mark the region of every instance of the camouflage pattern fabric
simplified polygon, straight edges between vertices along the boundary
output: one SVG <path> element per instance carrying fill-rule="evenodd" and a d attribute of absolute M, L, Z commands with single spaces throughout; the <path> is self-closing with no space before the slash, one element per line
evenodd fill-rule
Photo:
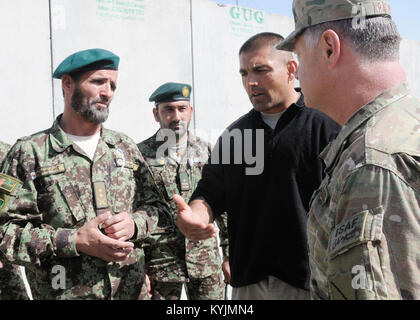
<path fill-rule="evenodd" d="M 361 20 L 372 17 L 383 16 L 391 16 L 391 8 L 388 0 L 355 0 L 293 0 L 293 12 L 295 23 L 295 30 L 281 43 L 276 47 L 281 50 L 293 51 L 295 43 L 300 35 L 304 32 L 306 28 L 326 22 L 347 19 L 354 19 L 355 24 L 362 24 Z"/>
<path fill-rule="evenodd" d="M 155 201 L 159 201 L 150 172 L 137 147 L 131 139 L 122 134 L 102 128 L 101 134 L 93 161 L 76 145 L 70 142 L 65 132 L 59 127 L 60 115 L 54 123 L 52 128 L 18 140 L 9 153 L 2 171 L 23 181 L 23 185 L 13 201 L 9 202 L 7 213 L 1 217 L 1 236 L 0 251 L 12 262 L 24 266 L 34 299 L 147 299 L 145 286 L 144 253 L 140 244 L 156 226 L 159 205 Z M 74 240 L 75 232 L 89 220 L 108 210 L 115 214 L 125 211 L 131 214 L 138 231 L 134 240 L 136 246 L 126 261 L 116 263 L 112 262 L 108 263 L 100 259 L 77 252 Z M 100 181 L 105 183 L 108 208 L 96 209 L 94 204 L 93 183 Z M 55 275 L 53 268 L 61 265 L 65 271 L 65 288 L 51 285 Z M 142 206 L 138 205 L 141 197 Z"/>
<path fill-rule="evenodd" d="M 5 143 L 0 141 L 0 163 L 2 163 L 6 156 L 11 146 Z"/>
<path fill-rule="evenodd" d="M 412 96 L 405 83 L 384 93 L 358 111 L 346 124 L 337 138 L 320 154 L 326 165 L 326 176 L 320 187 L 313 195 L 308 224 L 308 238 L 310 254 L 311 280 L 311 296 L 315 299 L 420 299 L 420 122 L 420 101 Z"/>
<path fill-rule="evenodd" d="M 225 286 L 224 282 L 222 278 L 223 276 L 219 273 L 213 273 L 209 276 L 204 278 L 198 279 L 191 278 L 189 282 L 186 283 L 186 293 L 187 297 L 191 300 L 202 300 L 204 296 L 209 300 L 224 300 L 224 291 Z M 220 290 L 221 287 L 223 290 Z M 217 290 L 214 289 L 217 288 Z"/>
<path fill-rule="evenodd" d="M 174 219 L 177 212 L 177 206 L 172 200 L 173 194 L 179 194 L 188 202 L 200 179 L 203 166 L 207 161 L 211 151 L 211 146 L 199 138 L 189 133 L 187 146 L 187 150 L 179 164 L 174 162 L 167 156 L 157 157 L 157 150 L 162 147 L 164 141 L 157 141 L 157 134 L 138 144 L 140 150 L 151 169 L 158 188 L 162 197 L 167 204 L 167 210 L 159 216 L 158 228 L 149 246 L 145 248 L 147 268 L 147 273 L 153 282 L 173 282 L 178 283 L 187 282 L 193 279 L 204 279 L 216 274 L 221 279 L 221 262 L 216 237 L 202 241 L 194 241 L 187 239 L 177 228 L 174 223 Z M 190 290 L 191 295 L 200 299 L 211 299 L 215 296 L 220 296 L 219 292 L 223 292 L 224 288 L 223 281 L 219 284 L 213 283 L 211 288 L 202 291 L 203 295 L 193 293 L 194 289 Z M 223 252 L 228 252 L 227 239 L 226 214 L 216 221 L 222 231 L 220 236 L 224 246 Z M 184 190 L 179 179 L 181 172 L 186 173 L 188 178 Z"/>
<path fill-rule="evenodd" d="M 28 300 L 29 298 L 18 266 L 10 264 L 6 259 L 1 259 L 0 262 L 1 267 L 0 268 L 0 300 Z M 6 155 L 10 148 L 10 145 L 0 141 L 0 163 L 2 163 L 6 156 Z"/>
<path fill-rule="evenodd" d="M 151 290 L 152 295 L 151 300 L 179 300 L 182 293 L 182 290 L 183 282 L 162 282 L 151 279 L 151 284 L 152 292 Z"/>

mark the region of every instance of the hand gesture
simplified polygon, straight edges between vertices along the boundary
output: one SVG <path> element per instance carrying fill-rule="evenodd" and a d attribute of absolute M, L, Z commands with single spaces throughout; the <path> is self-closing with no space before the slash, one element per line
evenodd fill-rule
<path fill-rule="evenodd" d="M 209 223 L 209 213 L 207 212 L 208 208 L 202 204 L 196 207 L 197 211 L 193 211 L 191 207 L 186 203 L 182 197 L 178 195 L 174 195 L 173 198 L 178 207 L 177 225 L 179 229 L 188 239 L 195 240 L 202 240 L 210 238 L 216 235 L 216 230 L 215 226 L 211 223 Z"/>

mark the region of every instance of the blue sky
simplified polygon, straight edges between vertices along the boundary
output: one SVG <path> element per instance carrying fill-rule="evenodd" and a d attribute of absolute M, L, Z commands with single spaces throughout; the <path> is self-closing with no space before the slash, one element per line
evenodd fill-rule
<path fill-rule="evenodd" d="M 403 38 L 420 41 L 420 19 L 418 14 L 420 11 L 420 1 L 416 0 L 388 0 L 391 5 L 393 18 L 396 23 Z M 292 0 L 211 0 L 220 4 L 237 4 L 240 6 L 263 10 L 268 13 L 280 14 L 292 17 Z"/>

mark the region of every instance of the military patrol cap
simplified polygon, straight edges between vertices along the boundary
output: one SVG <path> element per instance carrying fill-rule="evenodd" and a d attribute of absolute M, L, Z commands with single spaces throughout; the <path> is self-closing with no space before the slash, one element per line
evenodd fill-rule
<path fill-rule="evenodd" d="M 150 102 L 154 101 L 156 105 L 163 102 L 180 101 L 190 101 L 191 86 L 189 84 L 169 82 L 162 85 L 155 90 L 152 94 L 149 99 Z"/>
<path fill-rule="evenodd" d="M 365 18 L 381 16 L 391 16 L 391 7 L 387 0 L 293 0 L 293 11 L 295 22 L 295 30 L 283 41 L 277 46 L 277 49 L 289 51 L 293 51 L 297 38 L 303 33 L 306 28 L 326 22 L 342 20 L 355 18 L 356 17 Z"/>
<path fill-rule="evenodd" d="M 75 72 L 81 71 L 100 70 L 104 69 L 117 70 L 118 68 L 120 58 L 112 52 L 102 49 L 95 48 L 97 49 L 90 49 L 77 52 L 69 56 L 60 63 L 53 74 L 53 78 L 60 79 L 63 75 L 68 74 Z"/>

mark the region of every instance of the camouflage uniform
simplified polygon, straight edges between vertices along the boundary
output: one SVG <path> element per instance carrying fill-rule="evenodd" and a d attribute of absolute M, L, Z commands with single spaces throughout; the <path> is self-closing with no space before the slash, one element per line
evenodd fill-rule
<path fill-rule="evenodd" d="M 187 149 L 182 160 L 179 165 L 169 157 L 157 158 L 157 149 L 164 143 L 156 140 L 157 134 L 138 144 L 140 150 L 153 172 L 154 178 L 161 194 L 168 206 L 168 211 L 160 213 L 157 233 L 153 235 L 153 240 L 145 250 L 148 276 L 150 277 L 153 289 L 153 299 L 179 299 L 182 291 L 182 283 L 186 281 L 186 291 L 188 298 L 192 300 L 209 299 L 224 299 L 224 288 L 220 257 L 217 245 L 217 238 L 213 238 L 203 241 L 192 241 L 186 238 L 174 225 L 174 217 L 177 213 L 177 206 L 172 200 L 173 194 L 179 194 L 188 202 L 201 176 L 202 168 L 209 156 L 211 150 L 209 144 L 189 133 L 188 138 Z M 223 252 L 227 252 L 226 217 L 217 221 L 220 229 L 226 231 L 220 235 L 224 246 Z M 183 176 L 187 180 L 183 182 Z"/>
<path fill-rule="evenodd" d="M 6 216 L 1 219 L 2 224 L 0 249 L 9 261 L 25 266 L 28 279 L 34 299 L 147 299 L 144 277 L 144 254 L 140 243 L 157 224 L 154 213 L 154 191 L 151 176 L 147 166 L 133 141 L 125 135 L 102 128 L 101 135 L 96 150 L 93 161 L 76 145 L 71 143 L 66 134 L 59 126 L 61 114 L 50 129 L 35 134 L 18 140 L 9 153 L 3 168 L 4 172 L 21 180 L 23 184 L 14 201 L 10 200 Z M 125 211 L 131 214 L 137 228 L 137 232 L 133 240 L 137 245 L 125 262 L 108 263 L 98 258 L 77 252 L 74 239 L 75 232 L 89 220 L 109 210 L 115 214 Z M 94 203 L 93 187 L 98 182 L 104 182 L 108 207 L 97 208 Z M 63 266 L 65 270 L 65 289 L 53 289 L 52 281 L 56 274 L 53 270 L 53 266 Z M 144 202 L 143 207 L 137 206 L 139 198 Z"/>
<path fill-rule="evenodd" d="M 23 280 L 18 266 L 8 263 L 6 259 L 0 259 L 3 266 L 0 270 L 0 300 L 28 300 L 29 298 L 27 294 Z M 0 163 L 2 163 L 6 155 L 10 148 L 10 145 L 0 142 Z"/>
<path fill-rule="evenodd" d="M 312 274 L 311 291 L 313 299 L 420 299 L 420 122 L 420 101 L 412 97 L 406 83 L 384 93 L 358 111 L 347 123 L 337 138 L 320 154 L 326 165 L 326 176 L 318 190 L 314 193 L 308 222 L 308 238 L 310 253 L 310 265 Z"/>

